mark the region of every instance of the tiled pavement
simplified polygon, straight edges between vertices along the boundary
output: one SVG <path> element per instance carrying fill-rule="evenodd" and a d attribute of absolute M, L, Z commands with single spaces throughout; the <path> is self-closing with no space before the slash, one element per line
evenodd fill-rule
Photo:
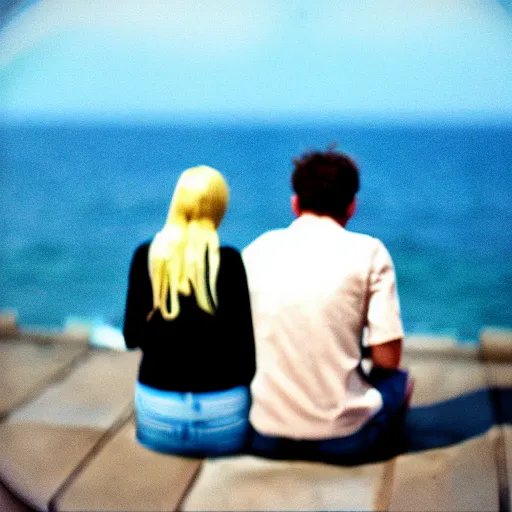
<path fill-rule="evenodd" d="M 206 460 L 161 455 L 142 448 L 134 440 L 132 397 L 139 356 L 138 352 L 118 352 L 90 349 L 86 336 L 79 333 L 18 332 L 13 319 L 0 316 L 0 511 L 27 512 L 31 510 L 133 510 L 137 511 L 178 510 L 493 510 L 511 511 L 512 507 L 512 338 L 511 332 L 483 331 L 480 347 L 461 346 L 449 339 L 407 338 L 404 364 L 417 379 L 410 418 L 410 452 L 385 461 L 353 467 L 340 467 L 310 462 L 272 461 L 246 455 Z"/>

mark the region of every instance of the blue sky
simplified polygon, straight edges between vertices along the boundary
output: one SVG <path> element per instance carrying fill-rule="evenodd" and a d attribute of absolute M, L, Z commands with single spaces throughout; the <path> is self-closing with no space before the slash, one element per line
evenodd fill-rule
<path fill-rule="evenodd" d="M 0 97 L 4 114 L 15 118 L 92 120 L 141 119 L 252 119 L 268 121 L 298 119 L 329 120 L 337 119 L 446 120 L 512 120 L 512 17 L 501 2 L 475 0 L 145 0 L 39 0 L 5 26 L 0 37 Z"/>

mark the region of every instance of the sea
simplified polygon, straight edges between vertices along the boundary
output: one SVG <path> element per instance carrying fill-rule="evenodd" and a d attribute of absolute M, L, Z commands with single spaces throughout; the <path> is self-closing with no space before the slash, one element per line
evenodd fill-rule
<path fill-rule="evenodd" d="M 184 169 L 203 163 L 220 169 L 232 189 L 229 209 L 219 231 L 222 242 L 241 249 L 266 230 L 285 227 L 294 219 L 290 207 L 292 159 L 307 151 L 327 149 L 331 144 L 355 158 L 362 172 L 357 212 L 346 228 L 380 238 L 390 250 L 395 266 L 404 327 L 407 333 L 451 336 L 462 342 L 475 342 L 483 326 L 512 328 L 512 126 L 357 124 L 352 123 L 273 125 L 205 123 L 187 124 L 29 124 L 4 122 L 0 127 L 0 239 L 0 309 L 15 309 L 21 326 L 59 327 L 71 317 L 97 320 L 118 327 L 122 325 L 130 260 L 136 246 L 154 235 L 163 226 L 176 179 Z"/>

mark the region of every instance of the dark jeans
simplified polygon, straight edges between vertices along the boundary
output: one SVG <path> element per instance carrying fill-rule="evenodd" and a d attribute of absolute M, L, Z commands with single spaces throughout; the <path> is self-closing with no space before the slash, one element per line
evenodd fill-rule
<path fill-rule="evenodd" d="M 248 452 L 254 455 L 275 459 L 294 459 L 320 461 L 334 464 L 349 465 L 354 465 L 387 459 L 404 451 L 405 447 L 405 438 L 404 425 L 406 409 L 405 400 L 407 381 L 407 372 L 400 370 L 387 370 L 375 368 L 366 379 L 381 393 L 383 400 L 383 406 L 379 412 L 357 432 L 345 437 L 321 440 L 301 440 L 263 435 L 252 428 L 249 437 L 249 442 Z"/>

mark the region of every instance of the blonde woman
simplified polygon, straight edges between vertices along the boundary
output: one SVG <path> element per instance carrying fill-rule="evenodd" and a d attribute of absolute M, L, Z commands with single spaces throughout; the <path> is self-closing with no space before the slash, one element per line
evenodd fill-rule
<path fill-rule="evenodd" d="M 158 452 L 197 456 L 220 455 L 236 452 L 244 446 L 248 428 L 249 393 L 248 386 L 255 372 L 254 340 L 246 275 L 240 254 L 235 248 L 220 246 L 217 230 L 227 208 L 229 189 L 222 175 L 209 166 L 199 166 L 184 171 L 176 185 L 165 227 L 149 242 L 143 243 L 136 250 L 131 263 L 123 333 L 128 348 L 140 348 L 143 352 L 135 394 L 135 404 L 138 442 Z"/>

